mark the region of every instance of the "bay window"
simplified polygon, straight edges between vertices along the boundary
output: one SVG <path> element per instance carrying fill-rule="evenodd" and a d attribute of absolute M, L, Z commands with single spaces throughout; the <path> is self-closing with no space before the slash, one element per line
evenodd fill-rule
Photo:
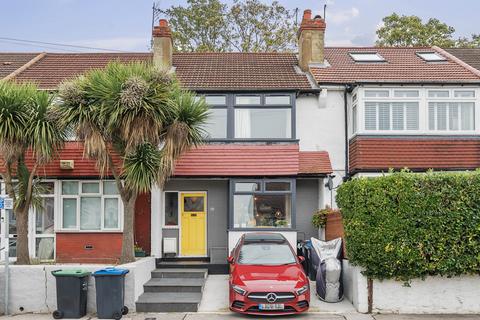
<path fill-rule="evenodd" d="M 207 133 L 207 139 L 227 140 L 240 139 L 244 140 L 253 139 L 258 140 L 267 139 L 291 139 L 295 137 L 293 124 L 295 120 L 294 107 L 294 98 L 293 94 L 285 93 L 273 93 L 271 94 L 213 94 L 205 95 L 205 100 L 210 107 L 209 119 L 204 127 Z"/>
<path fill-rule="evenodd" d="M 61 229 L 66 230 L 96 231 L 109 230 L 121 230 L 121 214 L 122 210 L 121 199 L 117 189 L 115 181 L 61 181 Z"/>
<path fill-rule="evenodd" d="M 410 88 L 406 87 L 392 88 L 371 88 L 359 88 L 353 95 L 358 98 L 352 104 L 350 111 L 352 134 L 364 133 L 397 134 L 448 134 L 473 132 L 477 129 L 476 120 L 476 108 L 478 100 L 478 90 L 473 88 L 448 88 L 444 87 L 432 88 Z"/>
<path fill-rule="evenodd" d="M 54 230 L 55 208 L 55 182 L 42 182 L 39 187 L 41 202 L 41 206 L 34 209 L 35 223 L 35 256 L 41 260 L 54 260 L 55 240 Z"/>
<path fill-rule="evenodd" d="M 293 209 L 295 184 L 295 180 L 260 180 L 250 181 L 232 180 L 231 197 L 232 207 L 231 205 L 233 226 L 234 229 L 257 228 L 293 228 L 295 224 L 292 213 Z"/>

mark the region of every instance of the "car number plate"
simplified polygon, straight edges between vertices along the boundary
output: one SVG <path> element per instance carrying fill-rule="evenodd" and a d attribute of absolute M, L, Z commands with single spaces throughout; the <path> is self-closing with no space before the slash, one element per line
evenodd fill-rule
<path fill-rule="evenodd" d="M 284 308 L 284 304 L 259 304 L 259 309 L 262 310 L 283 310 Z"/>

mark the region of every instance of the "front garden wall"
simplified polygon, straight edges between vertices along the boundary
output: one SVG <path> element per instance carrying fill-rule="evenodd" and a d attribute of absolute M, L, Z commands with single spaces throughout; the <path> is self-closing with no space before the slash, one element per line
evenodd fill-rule
<path fill-rule="evenodd" d="M 32 313 L 50 313 L 56 310 L 56 282 L 51 272 L 62 268 L 69 269 L 85 269 L 92 272 L 108 266 L 106 265 L 76 264 L 58 265 L 11 265 L 9 275 L 10 275 L 9 314 Z M 151 271 L 155 268 L 155 259 L 152 257 L 144 258 L 132 263 L 116 266 L 130 270 L 125 279 L 125 304 L 132 312 L 135 311 L 135 302 L 139 296 L 143 293 L 143 284 L 149 280 L 151 275 Z M 87 313 L 96 313 L 95 283 L 94 278 L 90 277 L 88 284 Z M 4 314 L 4 295 L 5 275 L 3 266 L 0 266 L 0 301 L 0 314 Z"/>

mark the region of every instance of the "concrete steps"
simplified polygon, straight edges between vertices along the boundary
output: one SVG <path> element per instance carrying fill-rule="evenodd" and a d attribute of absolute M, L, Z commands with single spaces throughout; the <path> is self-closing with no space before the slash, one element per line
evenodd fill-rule
<path fill-rule="evenodd" d="M 148 282 L 144 284 L 144 293 L 138 299 L 136 306 L 137 312 L 196 312 L 201 299 L 206 277 L 208 273 L 208 269 L 157 269 L 152 272 L 152 277 Z"/>

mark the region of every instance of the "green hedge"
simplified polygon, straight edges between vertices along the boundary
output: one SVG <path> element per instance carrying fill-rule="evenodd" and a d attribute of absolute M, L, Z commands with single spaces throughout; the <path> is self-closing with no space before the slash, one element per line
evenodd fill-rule
<path fill-rule="evenodd" d="M 342 211 L 344 222 L 347 254 L 352 264 L 363 267 L 367 276 L 379 279 L 392 278 L 405 281 L 430 275 L 438 275 L 449 276 L 480 273 L 480 171 L 461 173 L 432 173 L 420 174 L 405 171 L 380 177 L 354 179 L 343 184 L 338 188 L 337 201 Z"/>

